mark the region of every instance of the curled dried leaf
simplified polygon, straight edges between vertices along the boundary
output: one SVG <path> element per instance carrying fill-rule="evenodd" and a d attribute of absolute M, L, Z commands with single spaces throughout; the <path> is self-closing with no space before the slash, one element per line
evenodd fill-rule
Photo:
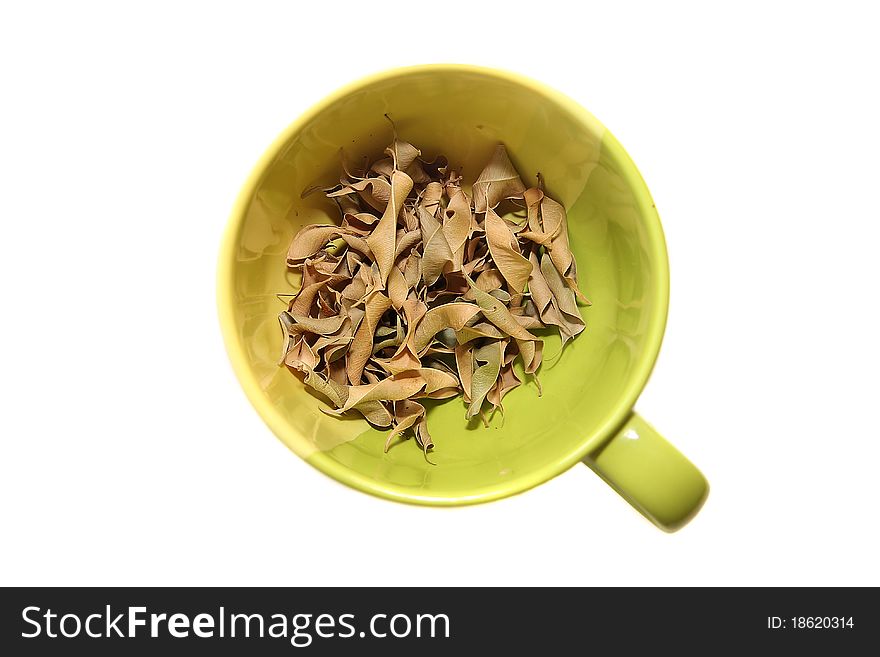
<path fill-rule="evenodd" d="M 423 254 L 421 260 L 421 277 L 425 284 L 429 286 L 435 283 L 444 270 L 451 267 L 453 258 L 452 253 L 440 224 L 426 208 L 419 205 L 418 212 L 423 244 Z"/>
<path fill-rule="evenodd" d="M 488 208 L 485 215 L 485 229 L 488 248 L 496 267 L 507 282 L 511 293 L 521 294 L 525 290 L 532 267 L 531 262 L 520 253 L 518 242 L 506 224 L 495 212 L 492 208 Z"/>
<path fill-rule="evenodd" d="M 372 353 L 373 338 L 380 318 L 391 305 L 390 299 L 380 292 L 375 291 L 366 297 L 365 304 L 365 314 L 356 332 L 347 357 L 347 373 L 350 381 L 354 386 L 360 383 L 364 368 Z"/>
<path fill-rule="evenodd" d="M 374 383 L 350 386 L 348 397 L 344 405 L 340 408 L 340 412 L 344 412 L 362 403 L 373 401 L 398 401 L 414 397 L 426 387 L 426 381 L 416 372 L 406 372 L 394 375 Z"/>
<path fill-rule="evenodd" d="M 291 333 L 308 333 L 327 336 L 338 331 L 347 317 L 340 315 L 322 318 L 315 318 L 307 316 L 290 313 L 286 313 L 293 321 L 289 329 Z"/>
<path fill-rule="evenodd" d="M 377 427 L 382 428 L 388 427 L 392 424 L 393 418 L 391 414 L 383 404 L 379 401 L 368 401 L 357 405 L 352 409 L 358 412 L 371 424 Z"/>
<path fill-rule="evenodd" d="M 472 280 L 468 278 L 472 292 L 483 315 L 493 324 L 510 337 L 523 340 L 535 340 L 539 339 L 521 326 L 503 303 L 488 293 L 479 289 Z"/>
<path fill-rule="evenodd" d="M 470 303 L 450 303 L 429 310 L 418 324 L 412 338 L 412 346 L 416 352 L 420 352 L 427 347 L 431 340 L 439 331 L 449 328 L 460 330 L 473 317 L 480 312 L 480 307 Z"/>
<path fill-rule="evenodd" d="M 474 362 L 479 364 L 474 370 L 471 379 L 471 400 L 465 417 L 469 419 L 479 414 L 483 403 L 488 393 L 499 377 L 505 342 L 497 339 L 474 351 Z"/>
<path fill-rule="evenodd" d="M 394 262 L 396 250 L 396 230 L 397 218 L 404 200 L 412 188 L 413 182 L 406 174 L 400 171 L 394 171 L 391 180 L 391 192 L 388 204 L 383 213 L 382 217 L 371 234 L 367 237 L 366 241 L 373 253 L 380 272 L 382 283 L 386 281 Z"/>
<path fill-rule="evenodd" d="M 394 169 L 401 172 L 405 171 L 421 153 L 421 152 L 410 143 L 399 140 L 395 137 L 394 142 L 386 149 L 384 153 L 392 157 Z"/>
<path fill-rule="evenodd" d="M 568 287 L 549 257 L 546 253 L 542 256 L 541 265 L 541 271 L 552 295 L 552 302 L 559 314 L 560 323 L 559 328 L 563 344 L 583 331 L 585 326 L 576 303 L 574 290 Z"/>
<path fill-rule="evenodd" d="M 511 161 L 504 145 L 500 143 L 496 148 L 490 160 L 477 179 L 473 186 L 474 203 L 476 212 L 485 212 L 487 208 L 495 208 L 501 200 L 512 198 L 521 198 L 526 188 Z"/>
<path fill-rule="evenodd" d="M 395 436 L 403 434 L 407 430 L 415 426 L 425 415 L 425 408 L 417 402 L 409 400 L 402 400 L 394 404 L 394 418 L 395 424 L 387 439 L 383 450 L 387 452 Z"/>
<path fill-rule="evenodd" d="M 472 387 L 472 380 L 474 367 L 473 354 L 473 349 L 467 345 L 457 345 L 454 350 L 457 371 L 462 387 L 462 394 L 466 403 L 470 403 L 470 394 Z"/>
<path fill-rule="evenodd" d="M 287 256 L 288 265 L 294 265 L 314 255 L 323 248 L 331 239 L 340 234 L 340 227 L 333 225 L 307 225 L 298 232 L 291 243 Z"/>
<path fill-rule="evenodd" d="M 443 223 L 443 231 L 450 249 L 453 254 L 454 270 L 460 270 L 463 262 L 465 244 L 471 232 L 473 221 L 473 215 L 471 209 L 471 203 L 466 194 L 459 188 L 455 188 L 455 192 L 450 198 L 446 208 Z"/>
<path fill-rule="evenodd" d="M 339 189 L 327 193 L 328 198 L 332 198 L 357 193 L 369 206 L 378 211 L 383 211 L 387 205 L 389 199 L 391 195 L 391 184 L 384 178 L 378 177 L 376 178 L 369 178 L 346 184 L 341 185 Z"/>

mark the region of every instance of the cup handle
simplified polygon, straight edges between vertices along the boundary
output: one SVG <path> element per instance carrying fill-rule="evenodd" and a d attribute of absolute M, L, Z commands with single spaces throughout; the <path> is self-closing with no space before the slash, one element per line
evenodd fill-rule
<path fill-rule="evenodd" d="M 584 463 L 600 476 L 634 507 L 664 531 L 673 532 L 687 524 L 701 508 L 708 494 L 709 486 L 704 476 L 691 462 L 666 440 L 638 414 L 633 413 L 610 441 L 584 459 Z"/>

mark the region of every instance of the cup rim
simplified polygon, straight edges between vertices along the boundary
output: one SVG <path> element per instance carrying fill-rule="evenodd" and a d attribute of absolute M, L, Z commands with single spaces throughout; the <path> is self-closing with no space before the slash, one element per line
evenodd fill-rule
<path fill-rule="evenodd" d="M 234 204 L 224 231 L 217 268 L 217 300 L 220 325 L 227 353 L 237 378 L 251 404 L 277 437 L 281 438 L 289 425 L 285 418 L 264 394 L 248 363 L 244 346 L 238 338 L 234 314 L 233 266 L 239 231 L 253 196 L 264 176 L 289 142 L 312 120 L 339 100 L 362 88 L 390 79 L 416 73 L 474 73 L 497 78 L 529 89 L 558 105 L 584 123 L 602 131 L 602 144 L 618 166 L 621 174 L 629 183 L 643 218 L 652 258 L 658 268 L 653 283 L 658 307 L 650 319 L 640 360 L 611 413 L 599 428 L 566 453 L 521 477 L 513 478 L 467 494 L 449 496 L 423 495 L 369 478 L 339 463 L 321 451 L 308 453 L 282 439 L 292 451 L 325 474 L 351 487 L 370 494 L 395 501 L 429 506 L 457 506 L 487 502 L 526 491 L 557 476 L 609 441 L 629 416 L 636 401 L 647 383 L 659 353 L 667 320 L 669 300 L 669 265 L 664 233 L 655 205 L 645 182 L 633 161 L 620 143 L 604 125 L 579 103 L 545 84 L 521 74 L 501 69 L 465 64 L 436 63 L 392 68 L 369 74 L 340 87 L 311 106 L 284 129 L 264 152 L 252 169 Z"/>

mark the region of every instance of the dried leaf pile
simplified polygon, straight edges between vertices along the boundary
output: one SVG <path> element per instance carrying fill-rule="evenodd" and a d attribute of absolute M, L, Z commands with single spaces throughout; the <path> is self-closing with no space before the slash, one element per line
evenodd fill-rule
<path fill-rule="evenodd" d="M 323 192 L 340 207 L 341 225 L 307 225 L 295 235 L 287 253 L 287 265 L 302 273 L 302 287 L 279 316 L 284 338 L 282 363 L 301 374 L 304 383 L 332 403 L 330 414 L 357 412 L 378 428 L 390 428 L 385 450 L 396 436 L 414 435 L 425 453 L 434 446 L 426 424 L 426 409 L 418 400 L 464 396 L 467 420 L 478 416 L 486 423 L 485 407 L 500 408 L 504 395 L 523 383 L 513 368 L 517 357 L 541 390 L 536 373 L 542 361 L 543 342 L 532 330 L 556 327 L 564 344 L 585 329 L 575 297 L 589 303 L 578 290 L 576 264 L 569 246 L 565 208 L 543 193 L 540 175 L 538 187 L 526 188 L 501 144 L 468 193 L 462 186 L 462 176 L 441 156 L 427 162 L 413 145 L 395 137 L 382 159 L 353 168 L 344 162 L 340 184 Z"/>

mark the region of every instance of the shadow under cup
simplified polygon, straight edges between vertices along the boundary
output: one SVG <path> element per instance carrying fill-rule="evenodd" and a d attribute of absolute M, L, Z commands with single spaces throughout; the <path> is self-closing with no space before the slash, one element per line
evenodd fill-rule
<path fill-rule="evenodd" d="M 279 138 L 255 169 L 235 208 L 221 256 L 219 302 L 225 338 L 235 370 L 253 404 L 282 442 L 322 471 L 361 490 L 402 501 L 432 504 L 458 504 L 486 501 L 525 490 L 560 473 L 602 445 L 624 423 L 649 374 L 661 342 L 667 310 L 668 272 L 662 230 L 647 188 L 627 155 L 596 119 L 564 95 L 509 73 L 459 66 L 431 66 L 387 72 L 344 88 L 306 113 Z M 567 207 L 571 246 L 577 260 L 580 287 L 594 305 L 579 308 L 588 328 L 561 352 L 560 340 L 548 332 L 540 376 L 543 396 L 531 380 L 504 397 L 504 414 L 496 413 L 489 428 L 465 420 L 465 405 L 460 397 L 429 405 L 428 425 L 435 444 L 429 463 L 414 440 L 395 443 L 388 453 L 382 452 L 387 432 L 373 429 L 364 420 L 328 417 L 318 409 L 323 405 L 290 371 L 278 365 L 282 342 L 277 314 L 286 307 L 275 295 L 297 290 L 300 278 L 285 267 L 285 254 L 292 236 L 305 224 L 339 222 L 336 206 L 319 193 L 301 198 L 303 190 L 317 184 L 330 186 L 339 179 L 341 147 L 349 161 L 378 157 L 392 138 L 386 113 L 393 119 L 399 136 L 420 148 L 427 160 L 442 152 L 454 166 L 463 166 L 464 183 L 473 183 L 499 141 L 505 144 L 526 185 L 534 185 L 536 171 L 545 177 L 547 193 Z"/>

